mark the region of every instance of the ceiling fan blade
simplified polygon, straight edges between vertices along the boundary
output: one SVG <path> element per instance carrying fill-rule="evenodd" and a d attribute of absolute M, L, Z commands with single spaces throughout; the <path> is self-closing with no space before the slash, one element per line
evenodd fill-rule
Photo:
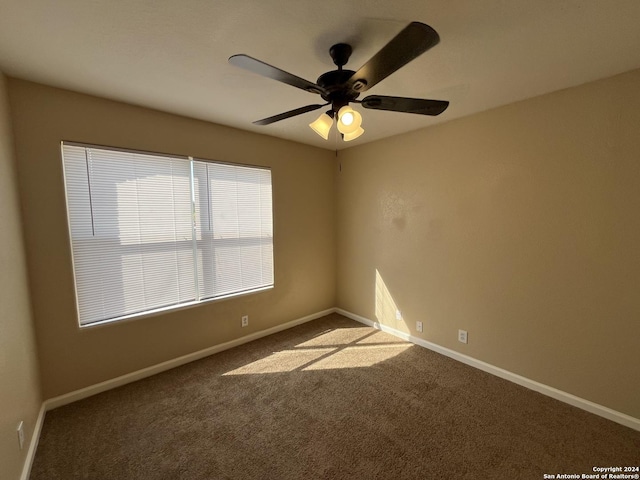
<path fill-rule="evenodd" d="M 441 114 L 449 105 L 448 101 L 437 100 L 419 99 L 402 97 L 382 96 L 372 95 L 364 98 L 360 103 L 365 108 L 400 112 L 434 116 Z"/>
<path fill-rule="evenodd" d="M 258 125 L 268 125 L 272 123 L 299 115 L 305 113 L 316 110 L 325 106 L 329 104 L 315 104 L 302 107 L 286 112 L 270 117 L 252 122 L 253 124 Z"/>
<path fill-rule="evenodd" d="M 412 22 L 397 35 L 364 65 L 348 80 L 347 84 L 356 91 L 365 91 L 381 81 L 426 51 L 439 43 L 440 39 L 438 34 L 431 26 L 418 22 Z"/>
<path fill-rule="evenodd" d="M 321 94 L 326 93 L 324 89 L 317 85 L 311 82 L 268 64 L 247 55 L 242 54 L 238 54 L 230 57 L 228 61 L 231 64 L 260 75 L 301 89 L 313 93 Z"/>

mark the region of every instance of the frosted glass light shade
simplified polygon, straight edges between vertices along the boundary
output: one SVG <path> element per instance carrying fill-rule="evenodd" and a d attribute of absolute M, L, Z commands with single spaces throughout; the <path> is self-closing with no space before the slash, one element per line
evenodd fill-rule
<path fill-rule="evenodd" d="M 315 132 L 326 140 L 328 140 L 329 133 L 332 125 L 333 125 L 333 120 L 330 116 L 323 112 L 315 121 L 309 124 L 309 125 Z"/>
<path fill-rule="evenodd" d="M 343 114 L 341 118 L 341 122 L 346 126 L 350 126 L 353 122 L 354 121 L 354 117 L 353 112 L 349 111 L 348 111 Z"/>
<path fill-rule="evenodd" d="M 365 130 L 361 127 L 357 127 L 359 128 L 355 131 L 356 132 L 343 134 L 343 139 L 345 142 L 353 140 L 357 138 L 363 134 Z"/>
<path fill-rule="evenodd" d="M 359 112 L 355 111 L 348 105 L 341 107 L 338 113 L 338 118 L 337 127 L 340 132 L 344 134 L 351 134 L 357 131 L 360 127 L 362 122 L 362 118 Z"/>

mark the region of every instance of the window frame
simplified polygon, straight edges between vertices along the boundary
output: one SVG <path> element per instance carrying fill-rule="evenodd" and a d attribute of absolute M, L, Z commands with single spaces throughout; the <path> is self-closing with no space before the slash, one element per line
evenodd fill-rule
<path fill-rule="evenodd" d="M 60 158 L 62 167 L 63 187 L 65 199 L 65 206 L 69 251 L 73 279 L 74 301 L 78 328 L 82 330 L 96 328 L 164 314 L 188 309 L 207 304 L 255 294 L 274 289 L 276 284 L 275 231 L 275 218 L 273 204 L 273 189 L 274 185 L 273 172 L 271 166 L 215 160 L 183 154 L 174 154 L 111 146 L 82 142 L 62 140 L 60 144 Z M 145 310 L 82 324 L 80 316 L 80 309 L 73 244 L 73 239 L 69 203 L 69 198 L 64 153 L 64 146 L 71 146 L 104 150 L 118 152 L 163 157 L 190 162 L 192 172 L 191 177 L 193 181 L 193 162 L 266 170 L 270 172 L 271 202 L 271 264 L 273 273 L 272 284 L 211 297 L 199 298 L 195 300 Z M 197 243 L 198 239 L 192 238 L 189 242 Z M 199 274 L 196 266 L 193 273 Z M 196 255 L 194 265 L 198 263 Z M 196 290 L 196 295 L 200 295 Z"/>

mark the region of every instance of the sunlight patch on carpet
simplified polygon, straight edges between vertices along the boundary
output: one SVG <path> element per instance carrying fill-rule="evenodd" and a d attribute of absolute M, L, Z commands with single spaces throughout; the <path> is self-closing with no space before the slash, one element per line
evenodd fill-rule
<path fill-rule="evenodd" d="M 370 367 L 378 363 L 386 361 L 412 347 L 410 343 L 393 343 L 362 345 L 354 344 L 347 346 L 342 345 L 331 348 L 298 348 L 276 352 L 266 357 L 225 373 L 223 376 L 279 373 L 298 371 L 307 371 L 333 369 L 342 369 Z"/>
<path fill-rule="evenodd" d="M 340 350 L 333 354 L 325 357 L 304 368 L 305 371 L 312 370 L 343 369 L 348 368 L 357 368 L 370 367 L 376 364 L 389 360 L 399 354 L 412 347 L 412 344 L 401 344 L 397 345 L 379 345 L 348 347 Z"/>
<path fill-rule="evenodd" d="M 361 328 L 337 328 L 326 332 L 300 344 L 296 347 L 316 347 L 327 346 L 334 347 L 340 345 L 346 345 L 365 338 L 372 335 L 371 327 L 363 327 Z"/>
<path fill-rule="evenodd" d="M 321 357 L 336 350 L 332 348 L 319 348 L 317 349 L 287 350 L 273 353 L 273 354 L 254 362 L 248 364 L 224 374 L 224 376 L 230 375 L 261 374 L 290 372 L 300 368 L 307 364 L 316 360 Z"/>

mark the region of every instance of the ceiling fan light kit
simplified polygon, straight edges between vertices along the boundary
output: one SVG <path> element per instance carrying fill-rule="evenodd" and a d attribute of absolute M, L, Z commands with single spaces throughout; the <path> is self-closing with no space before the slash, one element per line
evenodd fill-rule
<path fill-rule="evenodd" d="M 343 69 L 352 52 L 352 47 L 344 43 L 335 44 L 330 48 L 329 52 L 338 69 L 324 73 L 313 83 L 254 58 L 244 54 L 233 55 L 229 59 L 229 63 L 252 72 L 321 96 L 327 103 L 306 106 L 253 122 L 258 125 L 266 125 L 331 105 L 331 109 L 309 125 L 317 134 L 327 140 L 333 121 L 337 117 L 337 127 L 344 141 L 351 141 L 364 133 L 362 126 L 362 115 L 351 107 L 351 103 L 358 103 L 364 108 L 434 116 L 442 113 L 449 105 L 448 101 L 372 95 L 368 96 L 361 100 L 357 100 L 361 92 L 366 91 L 429 49 L 438 44 L 439 36 L 433 28 L 420 22 L 412 22 L 406 27 L 357 71 Z"/>
<path fill-rule="evenodd" d="M 360 128 L 351 133 L 347 133 L 342 135 L 344 141 L 347 142 L 355 139 L 362 135 L 364 133 L 364 129 L 360 127 Z"/>
<path fill-rule="evenodd" d="M 333 124 L 333 117 L 326 113 L 322 113 L 315 121 L 309 124 L 309 125 L 315 132 L 326 140 L 328 140 L 329 133 L 331 128 Z"/>
<path fill-rule="evenodd" d="M 338 113 L 338 118 L 337 127 L 340 133 L 345 134 L 351 134 L 355 132 L 360 127 L 362 122 L 362 118 L 361 114 L 348 105 L 344 105 L 346 106 L 341 107 Z"/>

